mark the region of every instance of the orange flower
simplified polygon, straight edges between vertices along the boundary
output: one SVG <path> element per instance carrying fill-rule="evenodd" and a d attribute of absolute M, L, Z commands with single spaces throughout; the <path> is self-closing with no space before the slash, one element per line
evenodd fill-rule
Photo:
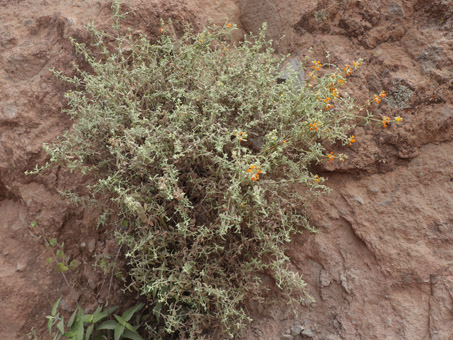
<path fill-rule="evenodd" d="M 390 118 L 388 116 L 384 116 L 382 122 L 384 128 L 386 128 L 387 127 L 389 122 L 390 122 Z"/>
<path fill-rule="evenodd" d="M 399 117 L 395 117 L 395 121 L 398 122 L 404 121 L 403 120 L 403 118 L 402 118 L 398 116 Z"/>
<path fill-rule="evenodd" d="M 228 28 L 231 28 L 232 25 L 229 23 L 227 25 Z"/>
<path fill-rule="evenodd" d="M 384 90 L 383 90 L 380 95 L 380 97 L 383 97 L 381 98 L 386 97 L 386 94 Z"/>
<path fill-rule="evenodd" d="M 329 162 L 332 162 L 335 157 L 335 156 L 332 151 L 328 156 L 329 158 Z"/>
<path fill-rule="evenodd" d="M 313 61 L 311 62 L 315 65 L 313 65 L 313 69 L 315 69 L 317 71 L 323 66 L 320 62 L 319 60 L 317 61 Z"/>
<path fill-rule="evenodd" d="M 356 142 L 355 136 L 353 135 L 348 139 L 350 143 L 349 144 L 350 146 L 354 143 Z"/>
<path fill-rule="evenodd" d="M 314 123 L 310 123 L 309 125 L 311 131 L 312 130 L 318 131 L 317 123 L 315 122 Z"/>

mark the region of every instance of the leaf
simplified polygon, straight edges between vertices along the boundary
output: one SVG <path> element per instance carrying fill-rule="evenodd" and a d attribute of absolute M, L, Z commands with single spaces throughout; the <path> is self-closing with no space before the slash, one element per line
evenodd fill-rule
<path fill-rule="evenodd" d="M 127 322 L 124 318 L 115 314 L 114 313 L 114 317 L 117 319 L 118 323 L 124 326 L 125 326 L 125 325 Z"/>
<path fill-rule="evenodd" d="M 132 307 L 124 312 L 122 316 L 126 321 L 129 321 L 133 315 L 135 313 L 142 308 L 143 308 L 144 304 L 142 303 L 141 303 L 137 305 L 133 307 Z"/>
<path fill-rule="evenodd" d="M 49 245 L 54 247 L 55 246 L 57 245 L 57 239 L 55 238 L 53 238 L 49 240 Z"/>
<path fill-rule="evenodd" d="M 51 263 L 53 262 L 53 259 L 51 258 L 46 258 L 46 262 L 50 264 Z"/>
<path fill-rule="evenodd" d="M 126 323 L 125 326 L 127 330 L 129 330 L 134 333 L 138 333 L 136 329 L 129 323 Z"/>
<path fill-rule="evenodd" d="M 98 322 L 107 316 L 108 316 L 108 312 L 107 311 L 103 311 L 102 313 L 102 308 L 103 307 L 99 306 L 98 307 L 94 313 L 93 312 L 93 316 L 92 323 L 94 324 L 98 323 Z"/>
<path fill-rule="evenodd" d="M 90 340 L 90 338 L 94 328 L 94 324 L 92 324 L 87 328 L 85 336 L 85 340 Z"/>
<path fill-rule="evenodd" d="M 56 272 L 60 272 L 61 273 L 68 271 L 68 267 L 63 263 L 62 262 L 58 262 L 55 267 Z"/>
<path fill-rule="evenodd" d="M 105 340 L 106 338 L 104 336 L 100 335 L 96 335 L 92 340 Z"/>
<path fill-rule="evenodd" d="M 77 314 L 77 308 L 73 313 L 68 321 L 68 322 L 67 326 L 71 328 L 74 322 L 75 318 Z"/>
<path fill-rule="evenodd" d="M 64 318 L 62 318 L 57 324 L 57 326 L 56 326 L 58 330 L 59 330 L 61 334 L 64 334 L 65 333 L 64 328 Z"/>
<path fill-rule="evenodd" d="M 62 258 L 64 257 L 64 253 L 62 249 L 58 249 L 56 253 L 56 257 L 58 258 Z"/>
<path fill-rule="evenodd" d="M 118 323 L 113 320 L 108 320 L 99 325 L 96 329 L 97 331 L 102 330 L 111 330 L 115 329 L 115 328 Z"/>
<path fill-rule="evenodd" d="M 31 227 L 33 228 L 37 226 L 37 222 L 36 221 L 32 221 L 31 223 Z"/>
<path fill-rule="evenodd" d="M 92 323 L 93 317 L 94 316 L 90 314 L 86 314 L 85 316 L 84 314 L 82 319 L 84 323 Z"/>
<path fill-rule="evenodd" d="M 120 324 L 117 324 L 114 330 L 114 340 L 119 340 L 124 332 L 125 326 Z"/>
<path fill-rule="evenodd" d="M 83 311 L 79 305 L 77 308 L 77 313 L 73 328 L 72 330 L 75 332 L 74 340 L 84 340 L 84 335 L 83 316 Z"/>
<path fill-rule="evenodd" d="M 109 308 L 105 311 L 109 314 L 110 314 L 112 313 L 120 307 L 118 306 L 113 306 Z"/>
<path fill-rule="evenodd" d="M 159 303 L 156 303 L 155 307 L 154 307 L 152 312 L 155 317 L 156 315 L 156 318 L 159 318 L 160 316 L 160 312 L 162 307 L 162 303 L 158 302 Z"/>
<path fill-rule="evenodd" d="M 62 298 L 61 295 L 60 297 L 55 303 L 52 308 L 51 313 L 52 316 L 55 316 L 57 311 L 57 309 Z"/>
<path fill-rule="evenodd" d="M 124 338 L 134 340 L 144 340 L 138 333 L 134 333 L 126 329 L 123 335 Z"/>
<path fill-rule="evenodd" d="M 80 262 L 78 260 L 74 259 L 70 262 L 69 266 L 71 270 L 73 270 L 77 269 L 78 266 L 79 268 Z"/>
<path fill-rule="evenodd" d="M 51 335 L 52 337 L 52 324 L 53 326 L 52 320 L 53 319 L 49 318 L 48 324 L 47 324 L 50 337 Z"/>

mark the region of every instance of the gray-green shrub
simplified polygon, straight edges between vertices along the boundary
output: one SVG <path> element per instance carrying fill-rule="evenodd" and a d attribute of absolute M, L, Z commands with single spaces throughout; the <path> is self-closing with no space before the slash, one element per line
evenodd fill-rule
<path fill-rule="evenodd" d="M 78 197 L 73 193 L 67 194 L 78 202 L 97 202 L 105 208 L 102 221 L 112 228 L 125 252 L 130 279 L 128 287 L 145 297 L 154 320 L 148 324 L 149 338 L 200 338 L 205 330 L 216 327 L 224 334 L 234 334 L 249 319 L 243 308 L 246 301 L 263 299 L 264 294 L 259 273 L 270 275 L 279 289 L 290 297 L 303 296 L 305 284 L 299 274 L 291 270 L 283 247 L 295 233 L 309 226 L 304 210 L 306 200 L 326 191 L 322 178 L 311 173 L 308 166 L 329 159 L 323 143 L 350 143 L 348 132 L 353 128 L 356 108 L 353 99 L 337 90 L 346 78 L 346 73 L 329 64 L 333 73 L 322 73 L 320 62 L 315 62 L 313 71 L 301 87 L 295 76 L 282 83 L 276 81 L 282 62 L 265 39 L 265 25 L 259 34 L 235 45 L 229 41 L 234 26 L 210 27 L 196 33 L 189 28 L 178 38 L 170 23 L 163 24 L 161 37 L 153 43 L 146 36 L 120 35 L 118 2 L 114 2 L 115 12 L 114 34 L 109 34 L 90 27 L 93 37 L 92 46 L 72 41 L 90 67 L 90 71 L 78 70 L 76 77 L 69 77 L 60 72 L 55 73 L 74 88 L 66 94 L 68 102 L 67 112 L 74 121 L 73 125 L 56 144 L 44 146 L 51 157 L 46 167 L 58 164 L 97 180 L 90 188 L 90 197 Z M 345 159 L 341 154 L 335 161 Z"/>

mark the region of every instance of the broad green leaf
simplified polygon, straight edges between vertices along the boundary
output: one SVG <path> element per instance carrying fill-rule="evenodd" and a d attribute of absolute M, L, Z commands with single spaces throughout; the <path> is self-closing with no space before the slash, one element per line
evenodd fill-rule
<path fill-rule="evenodd" d="M 136 340 L 145 340 L 137 333 L 131 332 L 131 331 L 126 329 L 124 332 L 123 337 L 127 339 Z"/>
<path fill-rule="evenodd" d="M 83 315 L 83 322 L 88 323 L 92 323 L 93 317 L 94 316 L 90 314 L 87 314 Z"/>
<path fill-rule="evenodd" d="M 68 322 L 67 326 L 71 328 L 74 322 L 78 310 L 76 309 L 73 313 L 68 321 Z"/>
<path fill-rule="evenodd" d="M 117 324 L 114 330 L 114 340 L 119 340 L 123 334 L 125 327 L 124 325 L 118 324 Z"/>
<path fill-rule="evenodd" d="M 131 324 L 127 323 L 125 325 L 126 329 L 127 329 L 135 333 L 138 333 L 136 329 Z"/>
<path fill-rule="evenodd" d="M 56 238 L 53 238 L 49 240 L 49 244 L 52 246 L 56 246 L 57 244 L 58 243 Z"/>
<path fill-rule="evenodd" d="M 64 318 L 62 318 L 57 324 L 57 329 L 61 332 L 59 333 L 63 334 L 65 333 L 64 328 Z"/>
<path fill-rule="evenodd" d="M 92 324 L 89 326 L 88 327 L 85 334 L 85 340 L 90 340 L 90 338 L 94 328 L 94 325 Z"/>
<path fill-rule="evenodd" d="M 139 310 L 142 308 L 143 308 L 144 304 L 142 303 L 139 304 L 135 306 L 130 308 L 123 313 L 122 317 L 127 321 L 129 321 L 133 315 L 134 314 Z"/>
<path fill-rule="evenodd" d="M 109 308 L 106 310 L 107 313 L 110 314 L 117 310 L 119 307 L 120 306 L 113 306 Z"/>
<path fill-rule="evenodd" d="M 70 262 L 69 266 L 71 270 L 75 270 L 76 269 L 80 266 L 80 262 L 78 260 L 74 259 Z"/>
<path fill-rule="evenodd" d="M 99 325 L 96 329 L 97 331 L 102 330 L 111 330 L 115 329 L 115 328 L 118 323 L 113 320 L 108 320 Z"/>
<path fill-rule="evenodd" d="M 93 318 L 92 323 L 95 324 L 102 320 L 103 319 L 108 316 L 108 315 L 107 311 L 101 312 L 97 310 L 96 311 L 93 315 Z M 97 308 L 100 309 L 100 308 L 101 307 Z"/>
<path fill-rule="evenodd" d="M 62 249 L 58 249 L 56 253 L 56 257 L 58 258 L 62 258 L 64 257 L 64 253 Z"/>
<path fill-rule="evenodd" d="M 79 305 L 77 308 L 77 314 L 72 329 L 74 332 L 75 333 L 74 340 L 84 340 L 84 335 L 83 316 L 83 311 Z"/>
<path fill-rule="evenodd" d="M 125 326 L 125 325 L 127 322 L 124 318 L 115 314 L 114 315 L 114 316 L 121 325 Z"/>
<path fill-rule="evenodd" d="M 60 262 L 56 264 L 55 268 L 56 272 L 62 272 L 60 273 L 68 271 L 68 268 L 64 263 Z"/>
<path fill-rule="evenodd" d="M 52 308 L 51 314 L 53 315 L 51 316 L 55 316 L 57 311 L 57 309 L 62 298 L 61 296 L 55 303 Z"/>

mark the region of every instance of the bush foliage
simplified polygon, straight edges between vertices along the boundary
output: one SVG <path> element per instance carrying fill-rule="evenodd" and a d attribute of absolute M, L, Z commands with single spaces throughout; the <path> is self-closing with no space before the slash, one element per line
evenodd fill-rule
<path fill-rule="evenodd" d="M 322 178 L 310 172 L 310 165 L 334 158 L 326 152 L 324 143 L 351 142 L 347 134 L 353 127 L 355 105 L 351 98 L 337 89 L 346 79 L 345 73 L 329 64 L 332 73 L 317 73 L 322 65 L 315 61 L 311 76 L 302 85 L 295 72 L 284 82 L 277 82 L 283 59 L 276 57 L 264 30 L 238 44 L 231 44 L 231 33 L 235 28 L 228 24 L 223 27 L 209 27 L 198 33 L 188 28 L 179 38 L 169 23 L 163 24 L 161 37 L 153 43 L 146 36 L 120 35 L 118 5 L 116 1 L 114 33 L 110 34 L 90 27 L 94 39 L 91 46 L 74 41 L 74 46 L 90 66 L 89 72 L 78 68 L 76 77 L 69 77 L 60 72 L 55 73 L 74 88 L 66 94 L 68 102 L 67 112 L 75 123 L 56 144 L 45 146 L 51 158 L 47 166 L 58 164 L 96 179 L 87 198 L 72 196 L 79 201 L 96 201 L 105 208 L 104 221 L 113 227 L 127 259 L 130 279 L 128 286 L 144 296 L 154 321 L 148 324 L 149 338 L 200 338 L 204 330 L 219 326 L 224 334 L 234 334 L 249 319 L 243 307 L 245 302 L 255 299 L 262 300 L 264 293 L 260 279 L 262 273 L 271 276 L 278 288 L 292 296 L 303 296 L 305 283 L 291 268 L 283 247 L 295 233 L 309 227 L 303 205 L 308 199 L 326 191 Z"/>

